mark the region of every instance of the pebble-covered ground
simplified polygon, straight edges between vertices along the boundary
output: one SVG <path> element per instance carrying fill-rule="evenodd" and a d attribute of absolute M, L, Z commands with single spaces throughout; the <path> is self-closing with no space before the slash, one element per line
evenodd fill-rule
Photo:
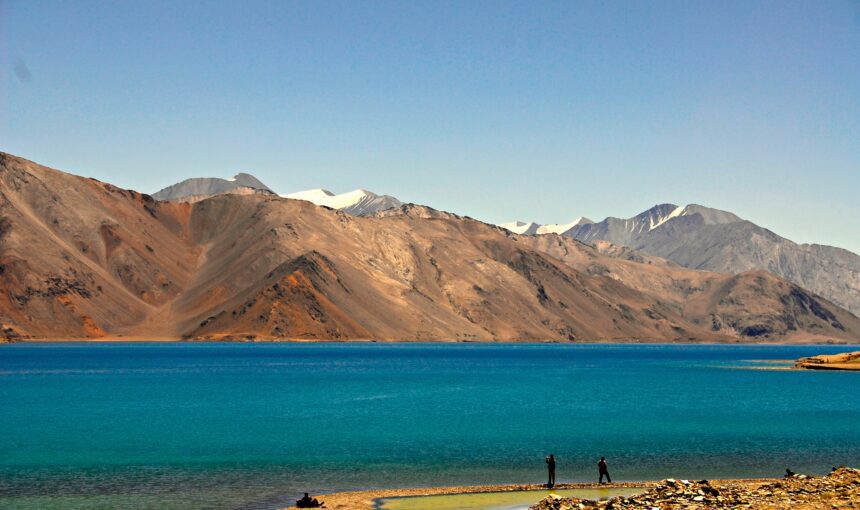
<path fill-rule="evenodd" d="M 694 481 L 668 479 L 662 481 L 655 487 L 637 496 L 613 498 L 607 501 L 596 501 L 567 498 L 548 497 L 531 507 L 532 510 L 583 510 L 587 509 L 618 510 L 646 509 L 651 510 L 684 509 L 696 510 L 715 509 L 741 509 L 764 510 L 790 509 L 796 510 L 860 508 L 860 470 L 842 467 L 836 469 L 826 476 L 816 477 L 801 475 L 788 476 L 781 480 L 758 484 L 727 481 L 722 482 Z"/>

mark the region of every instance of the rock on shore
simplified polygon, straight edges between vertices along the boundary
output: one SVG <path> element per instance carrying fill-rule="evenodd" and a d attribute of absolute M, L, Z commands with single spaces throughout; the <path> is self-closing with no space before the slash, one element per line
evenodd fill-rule
<path fill-rule="evenodd" d="M 615 498 L 605 501 L 597 501 L 569 498 L 547 497 L 531 507 L 531 510 L 565 510 L 588 509 L 613 510 L 647 509 L 652 510 L 677 509 L 750 509 L 754 510 L 795 509 L 825 509 L 860 508 L 860 470 L 842 467 L 823 477 L 810 477 L 803 475 L 795 475 L 781 480 L 768 483 L 740 482 L 725 482 L 712 484 L 705 480 L 693 481 L 668 479 L 663 481 L 656 487 L 636 496 Z"/>

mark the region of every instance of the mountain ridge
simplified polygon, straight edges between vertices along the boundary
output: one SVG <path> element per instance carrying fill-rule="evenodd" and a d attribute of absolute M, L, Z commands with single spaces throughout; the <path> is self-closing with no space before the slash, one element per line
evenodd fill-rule
<path fill-rule="evenodd" d="M 798 244 L 732 213 L 695 204 L 680 207 L 673 204 L 659 204 L 631 218 L 619 218 L 609 217 L 600 222 L 576 226 L 563 234 L 588 243 L 603 240 L 671 260 L 685 267 L 734 274 L 757 269 L 764 269 L 824 296 L 856 314 L 860 313 L 860 256 L 842 248 L 816 244 Z M 533 234 L 538 235 L 536 227 Z"/>
<path fill-rule="evenodd" d="M 200 178 L 190 178 L 162 189 L 152 195 L 153 199 L 167 201 L 184 201 L 189 202 L 198 201 L 219 194 L 229 193 L 234 194 L 252 194 L 256 193 L 275 194 L 272 190 L 252 175 L 240 172 L 228 179 L 210 177 Z"/>
<path fill-rule="evenodd" d="M 520 236 L 476 220 L 412 204 L 361 217 L 267 194 L 221 194 L 194 203 L 157 201 L 150 196 L 55 170 L 6 154 L 0 154 L 0 277 L 5 292 L 0 296 L 0 330 L 4 339 L 62 338 L 308 340 L 461 341 L 548 341 L 819 342 L 856 340 L 860 334 L 860 319 L 828 301 L 767 272 L 728 275 L 680 268 L 662 259 L 597 242 L 594 247 L 563 236 Z"/>
<path fill-rule="evenodd" d="M 238 173 L 231 178 L 227 179 L 212 177 L 190 178 L 162 189 L 152 195 L 156 200 L 180 202 L 196 202 L 223 194 L 234 194 L 243 195 L 258 194 L 277 195 L 273 190 L 249 173 Z M 364 189 L 358 189 L 337 195 L 326 189 L 319 188 L 279 195 L 283 198 L 308 201 L 317 205 L 343 211 L 349 215 L 364 216 L 402 205 L 401 201 L 391 195 L 380 195 Z"/>

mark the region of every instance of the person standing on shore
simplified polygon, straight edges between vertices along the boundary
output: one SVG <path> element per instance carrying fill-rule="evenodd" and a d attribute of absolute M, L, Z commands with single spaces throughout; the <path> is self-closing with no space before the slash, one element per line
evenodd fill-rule
<path fill-rule="evenodd" d="M 547 465 L 548 473 L 548 480 L 547 487 L 552 488 L 555 484 L 555 475 L 556 463 L 555 459 L 554 454 L 551 453 L 545 460 Z"/>
<path fill-rule="evenodd" d="M 612 483 L 608 470 L 607 461 L 606 463 L 605 457 L 601 457 L 598 463 L 599 475 L 599 484 L 603 484 L 603 477 L 606 477 L 608 483 Z"/>

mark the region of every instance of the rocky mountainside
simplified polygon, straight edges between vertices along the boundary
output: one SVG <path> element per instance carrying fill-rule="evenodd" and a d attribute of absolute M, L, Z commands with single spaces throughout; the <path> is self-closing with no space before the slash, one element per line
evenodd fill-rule
<path fill-rule="evenodd" d="M 560 236 L 518 236 L 498 227 L 421 206 L 407 205 L 362 218 L 303 202 L 266 194 L 220 195 L 194 203 L 157 201 L 146 195 L 53 170 L 7 154 L 0 154 L 0 318 L 3 338 L 141 338 L 351 339 L 469 341 L 796 341 L 855 340 L 860 338 L 860 319 L 824 299 L 762 270 L 734 276 L 684 269 L 658 258 L 607 245 L 591 246 Z"/>
<path fill-rule="evenodd" d="M 275 194 L 272 190 L 252 175 L 245 173 L 239 173 L 230 179 L 212 178 L 191 178 L 158 191 L 153 196 L 156 200 L 169 201 L 194 202 L 221 194 Z"/>
<path fill-rule="evenodd" d="M 751 222 L 742 219 L 731 213 L 696 205 L 679 206 L 663 203 L 629 219 L 609 218 L 597 223 L 587 223 L 576 225 L 562 234 L 589 243 L 602 240 L 668 259 L 689 268 L 735 274 L 759 269 L 771 272 L 825 297 L 856 314 L 860 314 L 860 256 L 844 249 L 821 245 L 797 244 Z M 538 233 L 536 226 L 531 233 Z"/>

